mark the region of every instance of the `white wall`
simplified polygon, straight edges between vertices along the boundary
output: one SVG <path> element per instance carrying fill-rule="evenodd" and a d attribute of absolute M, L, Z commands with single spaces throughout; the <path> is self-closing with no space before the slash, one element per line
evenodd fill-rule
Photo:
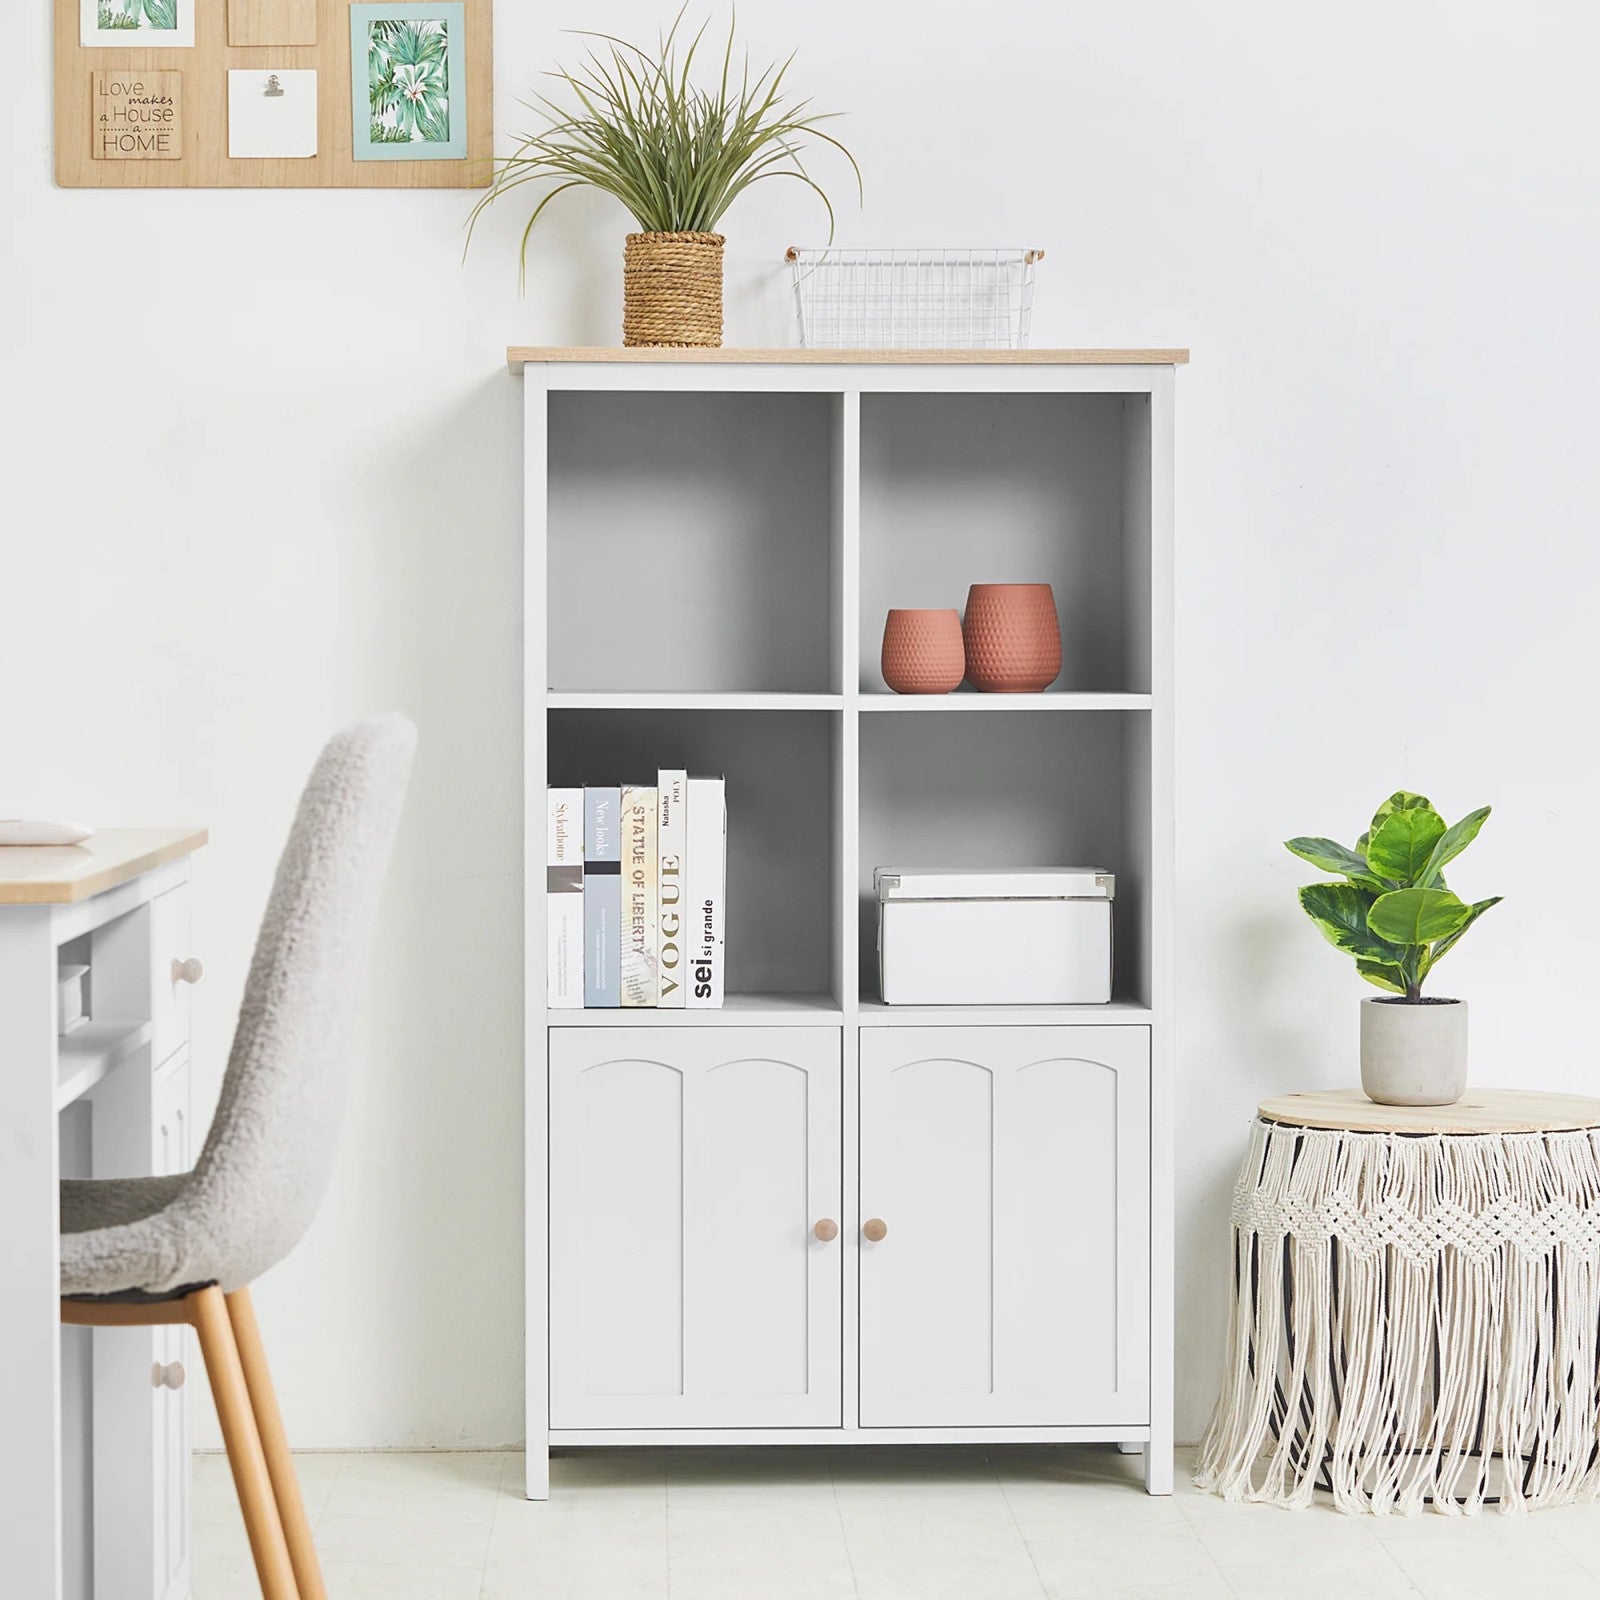
<path fill-rule="evenodd" d="M 758 55 L 800 47 L 794 82 L 837 108 L 869 181 L 866 211 L 842 209 L 842 242 L 1043 244 L 1034 339 L 1045 344 L 1189 343 L 1195 361 L 1179 378 L 1181 944 L 1180 1436 L 1203 1426 L 1220 1348 L 1226 1192 L 1253 1102 L 1264 1093 L 1351 1081 L 1359 984 L 1293 907 L 1302 872 L 1277 842 L 1302 830 L 1354 837 L 1371 805 L 1398 784 L 1426 789 L 1449 815 L 1492 801 L 1497 815 L 1455 876 L 1466 891 L 1510 895 L 1450 962 L 1449 987 L 1471 997 L 1477 1079 L 1586 1089 L 1597 1081 L 1586 1007 L 1597 949 L 1585 886 L 1595 784 L 1593 622 L 1597 582 L 1600 106 L 1591 83 L 1597 29 L 1587 5 L 1227 5 L 745 0 L 740 18 Z M 61 193 L 50 184 L 47 6 L 39 0 L 13 21 L 0 211 L 4 528 L 0 574 L 0 799 L 109 822 L 203 820 L 214 840 L 195 863 L 197 946 L 209 966 L 195 1011 L 199 1098 L 214 1097 L 259 909 L 295 791 L 322 735 L 347 717 L 400 704 L 421 723 L 422 755 L 387 912 L 379 980 L 340 1175 L 312 1237 L 259 1292 L 293 1437 L 305 1445 L 497 1445 L 520 1437 L 518 388 L 501 363 L 507 342 L 615 342 L 623 214 L 570 195 L 536 245 L 527 300 L 516 298 L 513 213 L 498 215 L 462 268 L 463 193 Z M 767 185 L 730 216 L 728 343 L 789 342 L 782 247 L 823 233 L 799 186 Z M 646 34 L 672 7 L 633 0 L 554 8 L 501 2 L 497 19 L 498 125 L 512 130 L 538 70 L 574 50 L 558 21 Z"/>

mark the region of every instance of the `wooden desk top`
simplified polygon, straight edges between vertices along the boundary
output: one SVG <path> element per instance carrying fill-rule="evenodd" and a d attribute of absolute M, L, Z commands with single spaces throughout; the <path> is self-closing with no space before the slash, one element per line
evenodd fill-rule
<path fill-rule="evenodd" d="M 104 829 L 77 846 L 0 846 L 0 905 L 68 904 L 84 900 L 167 862 L 194 852 L 208 841 L 208 832 L 204 828 Z"/>
<path fill-rule="evenodd" d="M 1032 349 L 1012 350 L 950 349 L 847 350 L 786 348 L 626 347 L 511 347 L 506 351 L 510 368 L 518 371 L 526 364 L 594 363 L 733 364 L 778 365 L 1024 365 L 1066 366 L 1181 365 L 1189 362 L 1189 350 L 1182 348 Z"/>
<path fill-rule="evenodd" d="M 1446 1106 L 1389 1106 L 1373 1103 L 1358 1089 L 1296 1093 L 1260 1102 L 1258 1116 L 1266 1121 L 1311 1128 L 1373 1133 L 1432 1134 L 1470 1134 L 1569 1131 L 1600 1127 L 1600 1098 L 1521 1090 L 1470 1088 L 1459 1102 Z"/>

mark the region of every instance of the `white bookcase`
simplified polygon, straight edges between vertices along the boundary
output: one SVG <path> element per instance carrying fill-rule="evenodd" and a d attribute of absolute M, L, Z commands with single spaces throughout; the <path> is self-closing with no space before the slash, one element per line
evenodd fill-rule
<path fill-rule="evenodd" d="M 1112 1441 L 1144 1452 L 1146 1486 L 1170 1493 L 1172 1470 L 1172 422 L 1176 350 L 896 353 L 512 349 L 524 385 L 526 482 L 527 1494 L 546 1497 L 550 1444 Z M 649 781 L 659 766 L 728 778 L 728 1001 L 722 1011 L 545 1010 L 545 785 Z M 1115 998 L 1107 1007 L 889 1008 L 876 998 L 874 866 L 1101 865 L 1117 873 Z M 1045 694 L 897 697 L 877 669 L 889 606 L 961 606 L 973 581 L 1050 581 L 1063 619 L 1064 671 Z"/>

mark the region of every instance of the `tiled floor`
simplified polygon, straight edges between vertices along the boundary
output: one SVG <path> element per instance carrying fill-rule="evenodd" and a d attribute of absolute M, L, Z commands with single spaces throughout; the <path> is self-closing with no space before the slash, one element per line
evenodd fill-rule
<path fill-rule="evenodd" d="M 1345 1518 L 1323 1505 L 1301 1513 L 1223 1503 L 1194 1490 L 1181 1469 L 1175 1497 L 1153 1501 L 1141 1492 L 1137 1460 L 1104 1448 L 1021 1447 L 586 1451 L 557 1456 L 547 1505 L 522 1499 L 520 1454 L 313 1454 L 297 1458 L 333 1600 L 861 1600 L 1228 1600 L 1380 1600 L 1409 1595 L 1438 1600 L 1600 1599 L 1600 1505 L 1512 1517 Z M 199 1457 L 195 1485 L 196 1600 L 250 1600 L 257 1592 L 224 1460 Z"/>

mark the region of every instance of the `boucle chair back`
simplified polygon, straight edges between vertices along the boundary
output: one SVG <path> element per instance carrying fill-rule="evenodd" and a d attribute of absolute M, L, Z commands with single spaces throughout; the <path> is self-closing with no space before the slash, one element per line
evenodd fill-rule
<path fill-rule="evenodd" d="M 248 1283 L 286 1256 L 307 1230 L 331 1176 L 358 1021 L 365 1001 L 366 962 L 379 899 L 417 744 L 415 728 L 404 716 L 389 713 L 346 728 L 328 741 L 303 792 L 260 929 L 218 1107 L 200 1158 L 178 1204 L 207 1236 L 208 1267 L 226 1291 Z"/>

